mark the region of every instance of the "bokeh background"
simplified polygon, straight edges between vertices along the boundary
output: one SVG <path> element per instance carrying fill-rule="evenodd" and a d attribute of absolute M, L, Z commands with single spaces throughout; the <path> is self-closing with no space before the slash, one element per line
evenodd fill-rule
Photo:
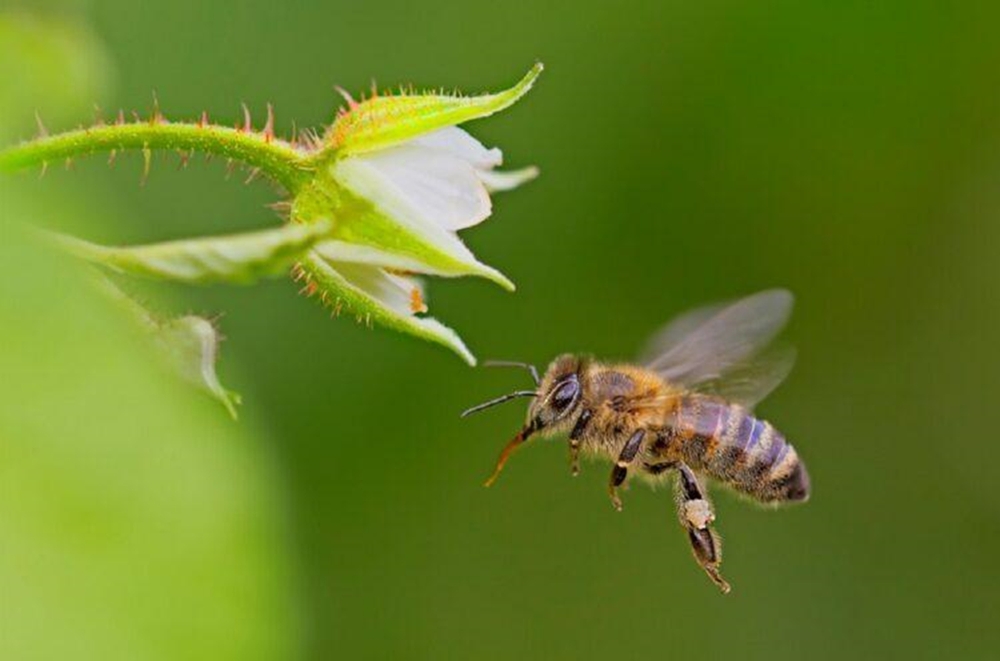
<path fill-rule="evenodd" d="M 606 501 L 607 466 L 591 465 L 571 480 L 562 443 L 539 444 L 518 455 L 494 490 L 480 487 L 498 450 L 523 418 L 520 404 L 460 422 L 462 408 L 525 383 L 523 374 L 469 369 L 441 348 L 330 316 L 282 279 L 246 288 L 156 289 L 161 306 L 223 316 L 222 378 L 245 397 L 240 421 L 153 367 L 142 341 L 72 265 L 24 240 L 21 221 L 73 231 L 100 242 L 134 242 L 265 227 L 275 222 L 268 185 L 226 178 L 219 162 L 178 171 L 175 158 L 158 157 L 145 187 L 135 155 L 109 169 L 101 157 L 49 172 L 6 177 L 0 187 L 0 657 L 6 659 L 258 659 L 995 658 L 1000 647 L 1000 479 L 997 423 L 1000 303 L 1000 6 L 987 2 L 452 2 L 63 2 L 4 2 L 0 14 L 0 134 L 5 144 L 33 134 L 36 109 L 52 131 L 91 121 L 93 108 L 149 111 L 154 90 L 167 117 L 236 120 L 243 101 L 259 116 L 274 102 L 280 130 L 327 123 L 339 103 L 334 84 L 360 93 L 372 83 L 495 89 L 513 82 L 538 58 L 547 68 L 535 90 L 512 110 L 468 127 L 484 142 L 503 147 L 509 165 L 539 164 L 543 177 L 524 189 L 496 198 L 494 218 L 464 235 L 476 253 L 519 283 L 515 296 L 481 281 L 433 281 L 431 312 L 457 329 L 479 356 L 545 362 L 564 350 L 628 359 L 658 325 L 683 308 L 779 285 L 795 291 L 798 306 L 788 334 L 800 351 L 797 369 L 760 410 L 793 440 L 810 467 L 815 493 L 807 505 L 774 512 L 716 493 L 732 595 L 723 598 L 695 566 L 674 517 L 671 493 L 634 486 L 620 515 Z"/>

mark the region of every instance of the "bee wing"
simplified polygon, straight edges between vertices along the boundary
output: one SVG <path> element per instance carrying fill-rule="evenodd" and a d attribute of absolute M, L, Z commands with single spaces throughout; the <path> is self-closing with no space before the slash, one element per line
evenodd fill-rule
<path fill-rule="evenodd" d="M 655 338 L 652 344 L 660 353 L 648 363 L 648 367 L 669 381 L 693 390 L 727 392 L 757 402 L 772 390 L 787 374 L 794 360 L 794 352 L 773 351 L 759 357 L 760 352 L 774 339 L 787 322 L 793 305 L 793 296 L 786 290 L 775 289 L 761 292 L 733 302 L 696 309 L 679 317 L 667 325 Z"/>
<path fill-rule="evenodd" d="M 733 303 L 733 300 L 728 302 L 712 304 L 687 311 L 672 319 L 659 330 L 649 341 L 640 356 L 641 362 L 650 366 L 664 356 L 680 342 L 714 316 Z"/>
<path fill-rule="evenodd" d="M 739 404 L 751 409 L 764 399 L 788 376 L 795 362 L 796 352 L 793 347 L 783 347 L 768 350 L 764 353 L 731 368 L 721 377 L 695 384 L 694 391 L 714 395 L 731 403 Z"/>

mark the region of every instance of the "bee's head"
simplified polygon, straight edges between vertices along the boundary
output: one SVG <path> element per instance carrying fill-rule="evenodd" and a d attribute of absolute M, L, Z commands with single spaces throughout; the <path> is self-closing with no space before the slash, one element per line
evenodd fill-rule
<path fill-rule="evenodd" d="M 582 395 L 581 371 L 583 362 L 578 357 L 567 354 L 559 357 L 551 363 L 539 385 L 536 396 L 532 401 L 528 411 L 527 425 L 533 432 L 544 431 L 553 433 L 567 430 L 579 406 Z"/>
<path fill-rule="evenodd" d="M 462 417 L 519 397 L 532 397 L 526 423 L 502 451 L 493 474 L 486 482 L 487 487 L 496 479 L 510 455 L 519 445 L 538 432 L 555 433 L 568 430 L 576 416 L 583 393 L 581 377 L 584 362 L 578 357 L 567 354 L 559 357 L 551 363 L 543 378 L 539 379 L 537 372 L 533 366 L 524 363 L 502 362 L 486 363 L 495 366 L 519 366 L 529 370 L 535 382 L 536 389 L 531 391 L 517 391 L 471 408 L 462 413 Z"/>

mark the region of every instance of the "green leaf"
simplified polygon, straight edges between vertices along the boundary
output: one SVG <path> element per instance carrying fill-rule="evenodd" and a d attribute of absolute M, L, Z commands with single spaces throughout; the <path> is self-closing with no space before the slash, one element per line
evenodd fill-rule
<path fill-rule="evenodd" d="M 528 92 L 543 69 L 542 63 L 536 63 L 517 84 L 499 93 L 471 96 L 437 93 L 387 95 L 374 97 L 359 103 L 351 102 L 351 107 L 339 115 L 325 137 L 327 149 L 336 151 L 338 155 L 356 154 L 375 150 L 409 140 L 422 134 L 493 114 L 509 107 Z"/>
<path fill-rule="evenodd" d="M 264 435 L 251 424 L 233 425 L 213 404 L 176 379 L 166 378 L 147 337 L 92 287 L 84 266 L 26 238 L 21 224 L 46 215 L 93 227 L 121 225 L 98 190 L 86 197 L 63 190 L 40 195 L 31 187 L 0 184 L 0 500 L 0 659 L 153 660 L 271 661 L 302 658 L 305 632 L 297 552 L 289 532 L 286 498 Z M 77 116 L 103 95 L 95 87 L 94 57 L 69 26 L 81 24 L 75 11 L 66 17 L 66 27 L 33 11 L 34 2 L 0 16 L 0 137 L 26 132 L 34 107 Z"/>
<path fill-rule="evenodd" d="M 220 337 L 218 332 L 211 322 L 201 317 L 190 315 L 171 320 L 161 324 L 154 332 L 154 338 L 158 346 L 178 373 L 187 380 L 199 386 L 220 402 L 234 419 L 238 417 L 236 408 L 241 402 L 239 395 L 224 388 L 217 377 L 216 366 Z"/>
<path fill-rule="evenodd" d="M 207 659 L 214 661 L 268 661 L 301 658 L 302 626 L 293 541 L 288 537 L 282 493 L 263 435 L 250 424 L 233 425 L 212 403 L 178 379 L 166 378 L 148 337 L 93 287 L 84 265 L 17 235 L 16 221 L 38 216 L 38 201 L 17 200 L 16 190 L 2 189 L 0 260 L 0 512 L 0 659 L 138 660 Z M 56 202 L 98 223 L 107 212 L 91 215 L 89 202 L 79 199 Z"/>
<path fill-rule="evenodd" d="M 282 274 L 299 258 L 318 242 L 328 235 L 332 225 L 328 220 L 307 224 L 292 223 L 276 229 L 218 237 L 201 238 L 130 247 L 106 247 L 64 235 L 53 235 L 56 241 L 71 253 L 93 263 L 124 274 L 197 284 L 221 282 L 238 283 L 250 283 L 264 277 Z"/>
<path fill-rule="evenodd" d="M 475 365 L 476 360 L 457 334 L 451 329 L 432 318 L 415 316 L 407 307 L 407 300 L 399 296 L 397 283 L 383 269 L 361 264 L 333 263 L 313 251 L 303 259 L 298 266 L 300 278 L 306 280 L 306 292 L 318 296 L 324 305 L 337 313 L 345 312 L 353 315 L 360 321 L 369 325 L 376 324 L 438 344 L 452 350 L 470 365 Z"/>
<path fill-rule="evenodd" d="M 197 386 L 222 403 L 234 420 L 238 418 L 236 408 L 242 401 L 238 393 L 226 390 L 220 383 L 216 373 L 216 366 L 221 335 L 216 327 L 209 320 L 193 315 L 189 315 L 164 321 L 159 320 L 156 315 L 123 290 L 109 278 L 97 273 L 97 283 L 104 292 L 138 323 L 140 328 L 146 331 L 170 369 L 186 381 Z"/>

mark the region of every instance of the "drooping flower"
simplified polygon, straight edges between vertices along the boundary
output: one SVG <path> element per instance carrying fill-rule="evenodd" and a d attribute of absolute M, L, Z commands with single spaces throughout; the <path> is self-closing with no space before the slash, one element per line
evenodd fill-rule
<path fill-rule="evenodd" d="M 250 167 L 250 179 L 263 173 L 288 194 L 279 206 L 288 209 L 288 222 L 283 227 L 223 236 L 197 237 L 139 246 L 103 246 L 66 236 L 51 237 L 64 249 L 111 273 L 196 284 L 214 282 L 246 283 L 285 272 L 290 268 L 305 289 L 334 311 L 348 313 L 369 324 L 378 324 L 446 346 L 472 364 L 475 359 L 455 332 L 429 316 L 421 276 L 480 276 L 513 291 L 514 284 L 498 270 L 479 261 L 459 238 L 458 232 L 486 220 L 492 212 L 491 193 L 512 189 L 538 175 L 534 167 L 502 172 L 502 152 L 485 146 L 457 125 L 507 109 L 530 89 L 543 68 L 537 63 L 516 85 L 500 93 L 466 96 L 441 92 L 382 94 L 355 103 L 351 98 L 324 135 L 286 141 L 276 136 L 271 105 L 263 130 L 255 131 L 245 105 L 243 121 L 234 127 L 210 123 L 205 112 L 197 122 L 169 122 L 156 104 L 148 119 L 129 121 L 121 110 L 113 121 L 51 135 L 38 118 L 39 137 L 0 151 L 0 172 L 47 166 L 104 151 L 114 160 L 119 151 L 141 151 L 146 180 L 154 151 L 177 152 L 185 165 L 193 153 L 215 154 Z M 209 324 L 182 319 L 178 324 L 146 323 L 160 343 L 179 348 L 184 374 L 193 375 L 232 412 L 235 400 L 204 367 L 214 361 L 216 340 Z"/>
<path fill-rule="evenodd" d="M 492 212 L 491 193 L 509 190 L 538 175 L 534 167 L 511 171 L 498 171 L 504 157 L 498 148 L 487 148 L 455 124 L 498 112 L 514 103 L 529 90 L 542 67 L 538 64 L 518 84 L 502 93 L 470 97 L 435 94 L 403 94 L 396 96 L 376 96 L 360 103 L 349 101 L 350 107 L 340 114 L 323 139 L 317 177 L 293 200 L 292 221 L 305 222 L 331 218 L 334 224 L 329 239 L 316 245 L 309 260 L 302 260 L 299 274 L 329 299 L 369 320 L 377 308 L 376 321 L 426 337 L 452 348 L 470 362 L 475 362 L 456 334 L 432 319 L 416 316 L 426 311 L 424 295 L 413 274 L 451 277 L 473 275 L 487 278 L 512 291 L 515 285 L 499 271 L 477 260 L 457 235 L 459 231 L 484 221 Z M 332 284 L 328 291 L 321 283 Z"/>

